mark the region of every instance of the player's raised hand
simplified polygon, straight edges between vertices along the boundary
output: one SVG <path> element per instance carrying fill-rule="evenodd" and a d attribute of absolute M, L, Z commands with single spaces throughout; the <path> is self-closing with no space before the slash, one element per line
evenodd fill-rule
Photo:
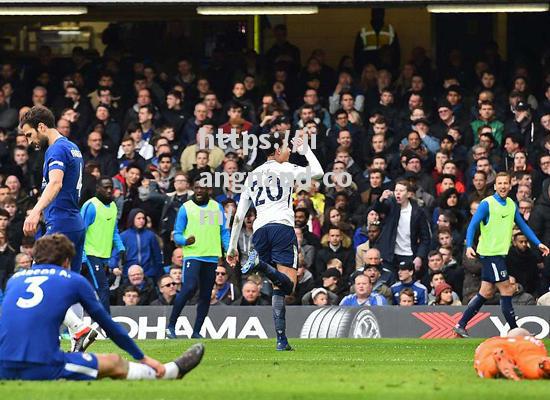
<path fill-rule="evenodd" d="M 475 259 L 477 255 L 475 251 L 472 247 L 468 247 L 465 254 L 470 259 Z"/>
<path fill-rule="evenodd" d="M 186 246 L 191 245 L 195 243 L 195 236 L 191 235 L 193 236 L 188 237 L 185 244 Z"/>
<path fill-rule="evenodd" d="M 303 154 L 307 148 L 307 146 L 306 142 L 303 137 L 304 136 L 303 131 L 297 131 L 295 136 L 292 140 L 292 150 L 295 151 L 300 152 L 298 153 Z"/>
<path fill-rule="evenodd" d="M 550 254 L 550 250 L 545 244 L 541 243 L 538 247 L 541 252 L 543 256 L 548 256 Z"/>
<path fill-rule="evenodd" d="M 239 259 L 239 255 L 238 250 L 234 249 L 230 249 L 227 254 L 226 256 L 226 260 L 229 265 L 233 268 L 237 263 Z"/>
<path fill-rule="evenodd" d="M 23 228 L 23 233 L 24 231 L 25 236 L 34 236 L 36 233 L 39 221 L 40 221 L 40 213 L 36 213 L 31 211 L 31 212 L 27 217 L 25 220 Z"/>
<path fill-rule="evenodd" d="M 165 374 L 166 370 L 163 364 L 156 360 L 150 357 L 146 356 L 141 360 L 141 363 L 147 365 L 155 370 L 157 378 L 162 378 Z"/>

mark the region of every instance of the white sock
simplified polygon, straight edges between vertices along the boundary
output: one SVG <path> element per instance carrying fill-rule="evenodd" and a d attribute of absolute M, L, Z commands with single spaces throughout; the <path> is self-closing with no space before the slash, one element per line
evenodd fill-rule
<path fill-rule="evenodd" d="M 128 373 L 126 379 L 131 380 L 152 380 L 156 379 L 156 371 L 152 368 L 144 364 L 132 362 L 129 362 Z"/>
<path fill-rule="evenodd" d="M 162 379 L 176 379 L 179 372 L 179 369 L 175 363 L 176 362 L 171 362 L 164 364 L 164 365 L 166 369 L 166 372 Z"/>
<path fill-rule="evenodd" d="M 63 324 L 66 325 L 69 330 L 71 336 L 73 336 L 77 333 L 84 329 L 86 325 L 82 319 L 78 316 L 76 312 L 79 312 L 82 307 L 80 304 L 76 304 L 67 310 Z M 83 315 L 83 309 L 82 312 Z"/>

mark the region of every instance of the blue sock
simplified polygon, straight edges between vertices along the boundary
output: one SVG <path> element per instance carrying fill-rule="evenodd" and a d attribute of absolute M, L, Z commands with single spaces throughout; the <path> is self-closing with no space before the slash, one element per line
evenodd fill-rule
<path fill-rule="evenodd" d="M 518 328 L 517 327 L 515 316 L 515 312 L 512 305 L 512 297 L 510 296 L 501 296 L 500 305 L 501 305 L 501 309 L 507 322 L 509 325 L 510 329 Z"/>
<path fill-rule="evenodd" d="M 465 328 L 467 324 L 479 311 L 487 299 L 482 296 L 478 293 L 469 303 L 468 306 L 459 322 L 458 323 L 458 327 Z"/>
<path fill-rule="evenodd" d="M 293 293 L 294 287 L 293 283 L 289 277 L 285 274 L 279 271 L 275 268 L 269 264 L 261 260 L 257 260 L 259 261 L 257 269 L 262 272 L 270 279 L 274 286 L 278 287 L 282 291 L 283 295 L 289 295 Z"/>
<path fill-rule="evenodd" d="M 285 337 L 286 324 L 285 313 L 285 302 L 284 304 L 285 294 L 279 289 L 275 289 L 273 292 L 272 298 L 273 316 L 276 333 L 278 339 Z"/>

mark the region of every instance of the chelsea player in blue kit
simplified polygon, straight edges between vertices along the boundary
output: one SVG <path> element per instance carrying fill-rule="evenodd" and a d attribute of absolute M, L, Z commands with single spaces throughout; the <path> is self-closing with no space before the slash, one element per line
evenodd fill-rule
<path fill-rule="evenodd" d="M 33 380 L 54 380 L 58 379 L 79 380 L 90 380 L 107 377 L 115 379 L 180 379 L 199 364 L 204 353 L 204 346 L 198 342 L 174 361 L 164 364 L 145 355 L 123 329 L 113 321 L 97 298 L 91 285 L 85 278 L 69 269 L 71 259 L 75 254 L 74 246 L 64 234 L 45 235 L 35 243 L 33 250 L 36 263 L 31 269 L 16 273 L 8 282 L 0 319 L 0 379 Z M 128 362 L 117 354 L 65 353 L 60 349 L 59 326 L 68 308 L 76 302 L 81 303 L 90 315 L 116 344 L 132 356 L 137 362 Z"/>
<path fill-rule="evenodd" d="M 63 233 L 74 243 L 76 254 L 71 263 L 71 270 L 80 273 L 85 236 L 85 227 L 80 213 L 79 202 L 82 183 L 83 160 L 81 152 L 77 146 L 59 133 L 55 128 L 55 119 L 53 113 L 45 107 L 35 106 L 28 111 L 23 117 L 20 124 L 22 130 L 27 139 L 35 145 L 41 147 L 48 145 L 45 155 L 43 174 L 42 192 L 40 198 L 24 222 L 23 233 L 28 236 L 35 236 L 42 211 L 46 222 L 46 235 L 54 233 Z M 75 304 L 67 313 L 64 323 L 70 330 L 73 346 L 73 351 L 84 351 L 95 339 L 97 332 L 84 324 L 82 320 L 83 313 L 81 305 Z"/>

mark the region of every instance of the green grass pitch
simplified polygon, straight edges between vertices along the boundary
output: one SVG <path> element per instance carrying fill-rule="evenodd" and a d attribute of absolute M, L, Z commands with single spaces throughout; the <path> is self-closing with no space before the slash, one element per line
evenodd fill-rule
<path fill-rule="evenodd" d="M 89 382 L 0 382 L 0 399 L 70 399 L 133 400 L 148 399 L 208 400 L 319 399 L 386 399 L 515 399 L 550 399 L 550 381 L 524 381 L 484 380 L 477 377 L 472 366 L 473 353 L 480 340 L 362 339 L 295 340 L 291 341 L 297 351 L 276 353 L 274 340 L 205 340 L 206 350 L 202 364 L 181 381 L 118 381 L 108 380 Z M 188 340 L 166 341 L 149 340 L 137 342 L 147 354 L 164 362 L 171 360 L 195 341 Z M 90 350 L 99 353 L 120 351 L 109 340 L 94 343 Z"/>

